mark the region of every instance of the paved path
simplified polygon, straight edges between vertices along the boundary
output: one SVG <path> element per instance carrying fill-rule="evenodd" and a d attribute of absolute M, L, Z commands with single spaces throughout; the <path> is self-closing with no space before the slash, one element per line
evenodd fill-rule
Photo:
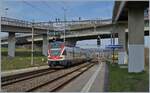
<path fill-rule="evenodd" d="M 108 90 L 106 90 L 107 86 L 106 88 L 107 82 L 109 80 L 106 80 L 108 75 L 108 72 L 107 67 L 105 62 L 100 63 L 102 64 L 98 64 L 94 66 L 90 69 L 81 75 L 77 78 L 72 81 L 73 82 L 68 83 L 65 87 L 61 88 L 58 92 L 103 92 Z"/>

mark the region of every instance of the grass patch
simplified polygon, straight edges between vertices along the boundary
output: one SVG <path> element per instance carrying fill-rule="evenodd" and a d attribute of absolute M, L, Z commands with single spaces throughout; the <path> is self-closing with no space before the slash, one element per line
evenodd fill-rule
<path fill-rule="evenodd" d="M 149 90 L 149 73 L 147 68 L 144 72 L 138 73 L 128 73 L 128 69 L 126 68 L 119 68 L 119 65 L 117 64 L 112 64 L 108 62 L 107 62 L 109 69 L 109 91 L 112 92 L 148 92 Z"/>
<path fill-rule="evenodd" d="M 3 59 L 1 63 L 1 70 L 4 71 L 8 70 L 19 69 L 31 67 L 38 66 L 47 65 L 46 60 L 47 60 L 46 57 L 42 56 L 43 57 L 34 57 L 34 64 L 32 65 L 30 64 L 31 60 L 31 57 L 17 57 L 10 59 L 7 57 L 3 57 Z M 44 61 L 41 60 L 44 59 Z"/>
<path fill-rule="evenodd" d="M 29 49 L 16 49 L 15 56 L 14 58 L 9 58 L 8 55 L 7 48 L 3 48 L 1 53 L 2 55 L 1 70 L 3 71 L 10 70 L 19 69 L 26 68 L 30 67 L 39 66 L 47 65 L 47 57 L 42 55 L 42 52 L 40 51 L 35 51 L 34 54 L 34 63 L 32 66 L 30 62 L 31 62 L 31 53 Z"/>

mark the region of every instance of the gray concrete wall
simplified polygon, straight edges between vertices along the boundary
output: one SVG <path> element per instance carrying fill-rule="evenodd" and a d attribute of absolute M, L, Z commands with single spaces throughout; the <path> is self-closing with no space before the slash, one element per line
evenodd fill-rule
<path fill-rule="evenodd" d="M 140 7 L 136 6 L 138 7 L 133 6 L 135 7 L 131 6 L 133 7 L 129 7 L 128 12 L 128 26 L 129 30 L 128 34 L 129 38 L 128 36 L 129 42 L 129 56 L 128 71 L 131 72 L 140 72 L 144 70 L 144 8 Z"/>

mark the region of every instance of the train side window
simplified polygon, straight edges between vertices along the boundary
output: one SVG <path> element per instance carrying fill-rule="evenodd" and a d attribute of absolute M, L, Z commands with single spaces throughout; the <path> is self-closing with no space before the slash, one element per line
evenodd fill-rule
<path fill-rule="evenodd" d="M 65 49 L 62 55 L 67 55 L 67 53 Z"/>

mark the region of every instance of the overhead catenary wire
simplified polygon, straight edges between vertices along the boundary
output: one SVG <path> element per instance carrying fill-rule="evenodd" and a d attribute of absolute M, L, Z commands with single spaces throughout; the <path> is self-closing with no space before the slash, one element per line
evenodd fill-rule
<path fill-rule="evenodd" d="M 43 1 L 40 1 L 46 6 L 48 6 L 46 7 L 52 10 L 50 11 L 53 11 L 56 15 L 60 15 L 62 14 L 58 14 L 60 13 L 56 11 L 55 8 L 51 7 L 47 2 Z"/>
<path fill-rule="evenodd" d="M 39 8 L 32 4 L 26 1 L 22 0 L 22 2 L 31 7 L 37 11 L 42 12 L 44 16 L 51 17 L 49 13 L 50 12 L 47 12 L 44 10 L 40 8 Z M 40 14 L 41 14 L 41 13 L 40 12 Z"/>
<path fill-rule="evenodd" d="M 60 1 L 59 4 L 61 7 L 62 8 L 66 8 L 68 10 L 66 12 L 68 17 L 67 17 L 69 21 L 69 16 L 71 16 L 71 17 L 76 15 L 72 14 L 73 11 L 69 9 L 71 8 L 67 1 Z M 73 19 L 72 18 L 72 20 L 73 20 Z"/>

